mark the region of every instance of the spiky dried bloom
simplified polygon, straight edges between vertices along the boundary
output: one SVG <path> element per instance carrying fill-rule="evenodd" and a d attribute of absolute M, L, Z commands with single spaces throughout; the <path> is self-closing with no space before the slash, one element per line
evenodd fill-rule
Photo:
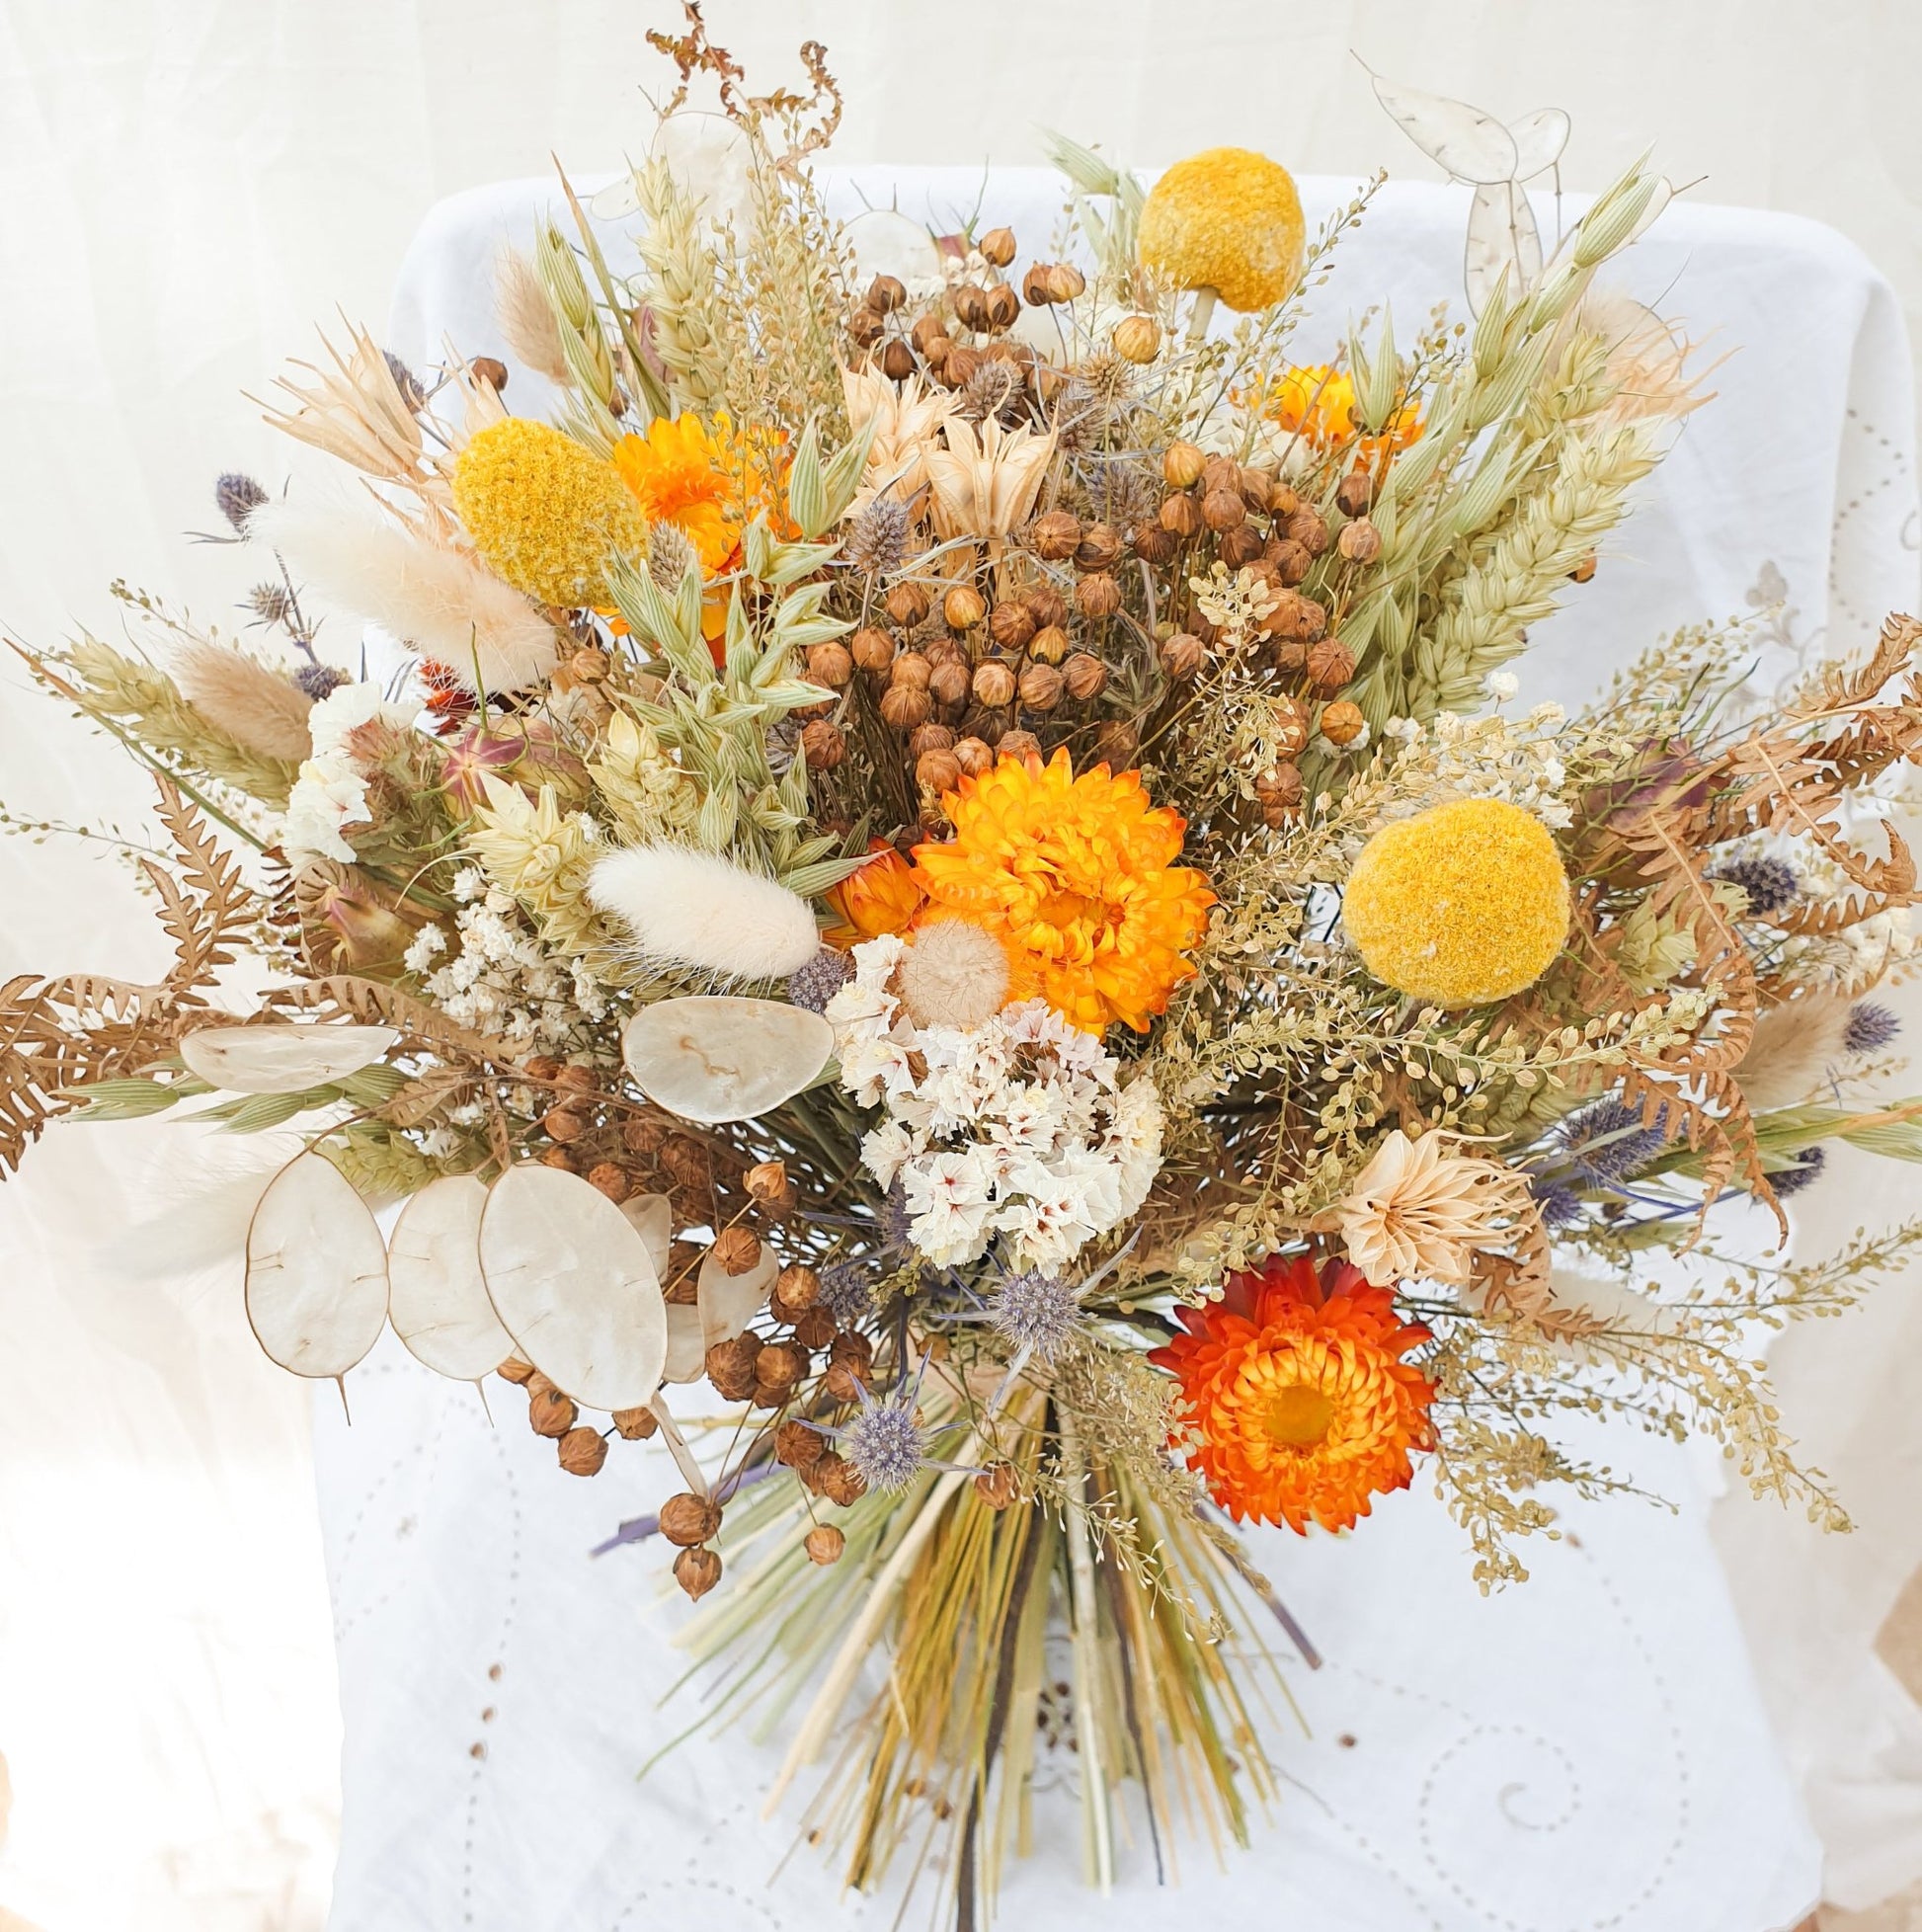
<path fill-rule="evenodd" d="M 298 764 L 311 754 L 308 720 L 312 700 L 294 680 L 264 665 L 246 653 L 207 639 L 181 647 L 174 662 L 175 679 L 184 696 L 214 725 L 260 757 Z"/>
<path fill-rule="evenodd" d="M 1526 1207 L 1527 1179 L 1506 1165 L 1459 1151 L 1444 1135 L 1430 1132 L 1412 1140 L 1398 1129 L 1389 1133 L 1339 1204 L 1336 1215 L 1349 1259 L 1371 1285 L 1384 1288 L 1407 1280 L 1428 1279 L 1458 1286 L 1470 1280 L 1477 1251 L 1502 1247 Z"/>
<path fill-rule="evenodd" d="M 275 386 L 290 397 L 292 406 L 269 410 L 267 421 L 279 430 L 371 475 L 420 487 L 424 480 L 422 432 L 416 411 L 396 377 L 386 355 L 362 329 L 350 329 L 350 350 L 344 355 L 322 337 L 329 366 L 296 362 L 289 366 L 303 375 L 278 377 Z"/>
<path fill-rule="evenodd" d="M 1562 1156 L 1583 1179 L 1598 1186 L 1613 1187 L 1634 1176 L 1660 1153 L 1668 1139 L 1662 1123 L 1647 1124 L 1639 1109 L 1629 1106 L 1618 1096 L 1608 1096 L 1568 1116 L 1558 1128 L 1555 1140 Z"/>
<path fill-rule="evenodd" d="M 909 528 L 909 512 L 906 504 L 893 494 L 876 495 L 854 517 L 841 547 L 841 558 L 851 569 L 863 575 L 885 577 L 899 570 L 905 558 Z"/>
<path fill-rule="evenodd" d="M 573 381 L 562 344 L 559 323 L 546 286 L 533 263 L 512 246 L 503 245 L 495 260 L 495 314 L 508 350 L 526 367 L 562 388 Z"/>
<path fill-rule="evenodd" d="M 873 1312 L 872 1289 L 878 1278 L 874 1265 L 869 1262 L 849 1260 L 833 1263 L 820 1271 L 821 1302 L 841 1328 L 853 1328 Z"/>
<path fill-rule="evenodd" d="M 1736 856 L 1717 866 L 1708 876 L 1718 881 L 1737 886 L 1743 894 L 1746 912 L 1755 918 L 1769 918 L 1786 909 L 1802 894 L 1802 880 L 1793 866 L 1781 858 L 1761 852 Z"/>
<path fill-rule="evenodd" d="M 1866 1057 L 1882 1051 L 1893 1042 L 1901 1030 L 1901 1019 L 1893 1009 L 1880 1003 L 1864 1001 L 1850 1007 L 1843 1034 L 1844 1051 L 1855 1057 Z"/>
<path fill-rule="evenodd" d="M 246 536 L 248 520 L 255 509 L 268 500 L 268 493 L 259 482 L 244 473 L 228 471 L 217 478 L 214 490 L 215 502 L 222 516 L 238 534 Z"/>
<path fill-rule="evenodd" d="M 853 975 L 854 963 L 847 954 L 831 947 L 822 946 L 810 960 L 789 978 L 787 985 L 788 998 L 793 1005 L 815 1012 L 823 1011 L 831 1000 Z"/>
<path fill-rule="evenodd" d="M 916 1417 L 912 1401 L 905 1396 L 886 1400 L 864 1399 L 857 1413 L 844 1425 L 838 1439 L 840 1451 L 871 1489 L 886 1492 L 905 1489 L 926 1465 L 927 1440 Z"/>
<path fill-rule="evenodd" d="M 1821 1177 L 1826 1166 L 1826 1150 L 1818 1144 L 1800 1150 L 1789 1167 L 1772 1169 L 1770 1176 L 1771 1183 L 1778 1198 L 1801 1192 Z"/>
<path fill-rule="evenodd" d="M 318 702 L 350 681 L 346 673 L 330 665 L 318 663 L 301 664 L 294 674 L 294 682 L 310 700 Z"/>
<path fill-rule="evenodd" d="M 270 625 L 278 625 L 287 622 L 293 613 L 293 599 L 284 584 L 269 581 L 255 586 L 248 594 L 247 604 L 260 622 Z"/>
<path fill-rule="evenodd" d="M 1076 1289 L 1059 1275 L 1030 1269 L 1007 1276 L 996 1288 L 989 1302 L 990 1319 L 996 1331 L 1011 1348 L 1024 1349 L 1044 1365 L 1054 1362 L 1076 1331 L 1081 1314 Z"/>
<path fill-rule="evenodd" d="M 670 521 L 650 524 L 647 535 L 648 574 L 658 588 L 670 594 L 677 593 L 690 568 L 698 573 L 700 561 L 692 539 L 677 524 Z"/>
<path fill-rule="evenodd" d="M 958 390 L 957 413 L 968 422 L 980 423 L 992 416 L 1009 429 L 1020 420 L 1025 408 L 1024 384 L 1020 372 L 1006 362 L 996 360 L 982 362 Z"/>

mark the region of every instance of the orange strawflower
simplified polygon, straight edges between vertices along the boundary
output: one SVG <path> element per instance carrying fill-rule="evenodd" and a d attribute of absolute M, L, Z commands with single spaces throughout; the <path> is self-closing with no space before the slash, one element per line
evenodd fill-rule
<path fill-rule="evenodd" d="M 1346 1261 L 1330 1260 L 1318 1272 L 1309 1256 L 1270 1256 L 1258 1271 L 1230 1275 L 1221 1302 L 1175 1311 L 1186 1331 L 1149 1357 L 1179 1379 L 1199 1440 L 1187 1455 L 1217 1500 L 1236 1519 L 1287 1524 L 1302 1533 L 1311 1519 L 1331 1530 L 1347 1529 L 1370 1511 L 1370 1496 L 1409 1486 L 1412 1452 L 1434 1446 L 1428 1410 L 1436 1386 L 1402 1355 L 1430 1336 L 1427 1328 L 1400 1321 L 1389 1291 L 1373 1287 Z"/>
<path fill-rule="evenodd" d="M 1269 389 L 1268 414 L 1285 430 L 1317 447 L 1327 447 L 1360 437 L 1362 448 L 1372 459 L 1385 451 L 1404 449 L 1420 436 L 1422 427 L 1417 406 L 1405 402 L 1394 412 L 1381 435 L 1362 437 L 1355 415 L 1356 395 L 1351 376 L 1329 364 L 1290 366 Z"/>
<path fill-rule="evenodd" d="M 907 930 L 926 902 L 921 882 L 907 860 L 885 841 L 873 840 L 868 862 L 826 895 L 841 917 L 840 923 L 823 933 L 823 943 L 844 951 L 867 939 Z"/>
<path fill-rule="evenodd" d="M 1105 764 L 1075 777 L 1065 749 L 1047 765 L 1008 756 L 941 801 L 956 833 L 953 841 L 915 847 L 916 873 L 932 904 L 984 927 L 1001 941 L 1011 969 L 1010 999 L 1041 996 L 1077 1027 L 1098 1034 L 1114 1019 L 1145 1032 L 1152 1015 L 1164 1011 L 1173 988 L 1196 970 L 1182 955 L 1200 939 L 1214 898 L 1200 872 L 1173 866 L 1181 850 L 1186 822 L 1169 808 L 1151 808 L 1137 772 L 1114 777 Z"/>

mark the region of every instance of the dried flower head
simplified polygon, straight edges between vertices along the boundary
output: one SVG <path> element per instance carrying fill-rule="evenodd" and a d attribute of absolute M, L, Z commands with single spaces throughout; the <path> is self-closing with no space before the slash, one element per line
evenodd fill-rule
<path fill-rule="evenodd" d="M 907 1394 L 879 1401 L 871 1397 L 862 1389 L 860 1409 L 838 1434 L 840 1452 L 870 1489 L 882 1491 L 900 1490 L 910 1485 L 927 1461 L 926 1437 L 916 1417 L 913 1401 Z"/>
<path fill-rule="evenodd" d="M 1864 1001 L 1850 1007 L 1843 1034 L 1845 1052 L 1856 1057 L 1867 1057 L 1882 1050 L 1891 1044 L 1901 1031 L 1901 1020 L 1894 1010 L 1882 1004 Z"/>
<path fill-rule="evenodd" d="M 792 1004 L 814 1012 L 822 1012 L 837 992 L 852 977 L 854 969 L 852 959 L 846 953 L 823 945 L 812 959 L 790 976 L 787 987 L 788 997 Z"/>
<path fill-rule="evenodd" d="M 875 496 L 853 519 L 842 544 L 841 557 L 851 569 L 868 576 L 889 576 L 899 569 L 905 557 L 910 517 L 906 504 L 892 494 Z"/>
<path fill-rule="evenodd" d="M 1285 168 L 1252 150 L 1220 146 L 1203 151 L 1168 168 L 1152 189 L 1139 218 L 1138 243 L 1143 264 L 1182 289 L 1213 288 L 1230 308 L 1250 313 L 1284 300 L 1300 278 L 1304 259 L 1305 225 L 1295 184 Z"/>
<path fill-rule="evenodd" d="M 995 1291 L 990 1302 L 990 1317 L 997 1333 L 1013 1348 L 1027 1350 L 1044 1365 L 1054 1360 L 1074 1332 L 1081 1317 L 1077 1290 L 1058 1274 L 1031 1268 L 1005 1277 Z"/>
<path fill-rule="evenodd" d="M 1726 860 L 1707 874 L 1710 878 L 1738 887 L 1744 896 L 1746 913 L 1756 918 L 1769 918 L 1788 907 L 1802 892 L 1802 882 L 1794 867 L 1781 858 L 1761 853 L 1751 853 Z"/>
<path fill-rule="evenodd" d="M 1502 1164 L 1460 1152 L 1446 1137 L 1433 1131 L 1411 1140 L 1398 1128 L 1387 1136 L 1336 1211 L 1349 1259 L 1372 1286 L 1385 1287 L 1419 1277 L 1459 1286 L 1470 1280 L 1474 1252 L 1499 1246 L 1528 1200 L 1527 1177 Z"/>
<path fill-rule="evenodd" d="M 228 472 L 218 477 L 214 488 L 215 502 L 222 516 L 239 535 L 246 536 L 248 520 L 253 510 L 268 500 L 268 493 L 260 483 L 244 473 Z"/>
<path fill-rule="evenodd" d="M 878 1278 L 872 1262 L 845 1260 L 831 1264 L 820 1271 L 820 1305 L 826 1308 L 842 1328 L 850 1328 L 873 1312 L 872 1289 Z"/>
<path fill-rule="evenodd" d="M 1580 1177 L 1597 1186 L 1613 1187 L 1634 1176 L 1660 1153 L 1667 1140 L 1664 1117 L 1649 1125 L 1641 1112 L 1613 1094 L 1571 1114 L 1559 1125 L 1555 1141 Z"/>

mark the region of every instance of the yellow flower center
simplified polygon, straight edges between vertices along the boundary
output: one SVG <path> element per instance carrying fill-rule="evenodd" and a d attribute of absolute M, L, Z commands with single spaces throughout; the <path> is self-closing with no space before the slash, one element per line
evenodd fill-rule
<path fill-rule="evenodd" d="M 1332 1401 L 1318 1388 L 1300 1382 L 1280 1388 L 1267 1401 L 1260 1411 L 1259 1426 L 1276 1445 L 1305 1450 L 1321 1446 L 1325 1441 L 1336 1414 Z"/>

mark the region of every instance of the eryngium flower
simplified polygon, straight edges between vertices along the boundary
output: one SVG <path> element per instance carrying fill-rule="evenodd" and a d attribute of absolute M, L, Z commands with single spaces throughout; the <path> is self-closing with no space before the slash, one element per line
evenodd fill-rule
<path fill-rule="evenodd" d="M 304 693 L 317 702 L 350 681 L 344 673 L 330 665 L 315 663 L 302 666 L 294 672 L 294 682 Z"/>
<path fill-rule="evenodd" d="M 247 605 L 262 623 L 278 624 L 286 620 L 292 612 L 292 600 L 286 588 L 280 584 L 265 581 L 248 592 Z"/>
<path fill-rule="evenodd" d="M 855 518 L 842 546 L 842 558 L 852 569 L 867 575 L 892 575 L 904 558 L 909 524 L 907 506 L 890 494 L 875 497 Z"/>
<path fill-rule="evenodd" d="M 260 483 L 243 473 L 231 472 L 218 476 L 214 489 L 215 500 L 220 513 L 238 534 L 245 535 L 247 521 L 253 510 L 268 500 L 268 493 Z"/>
<path fill-rule="evenodd" d="M 791 1004 L 817 1013 L 822 1012 L 833 998 L 853 975 L 853 961 L 846 953 L 825 946 L 788 979 L 787 990 Z"/>
<path fill-rule="evenodd" d="M 1531 1189 L 1544 1225 L 1553 1230 L 1567 1227 L 1581 1217 L 1582 1203 L 1574 1189 L 1564 1181 L 1537 1176 L 1531 1179 Z"/>
<path fill-rule="evenodd" d="M 1076 1290 L 1059 1276 L 1028 1269 L 1004 1278 L 990 1300 L 990 1318 L 997 1332 L 1014 1348 L 1027 1348 L 1042 1364 L 1053 1360 L 1074 1331 L 1081 1312 Z"/>
<path fill-rule="evenodd" d="M 1639 1110 L 1612 1095 L 1571 1114 L 1561 1125 L 1557 1137 L 1578 1173 L 1594 1184 L 1613 1187 L 1633 1176 L 1658 1155 L 1667 1140 L 1662 1124 L 1647 1125 Z"/>
<path fill-rule="evenodd" d="M 1892 1009 L 1879 1003 L 1861 1002 L 1850 1009 L 1844 1029 L 1843 1040 L 1846 1051 L 1853 1056 L 1863 1057 L 1880 1051 L 1891 1043 L 1900 1031 L 1900 1018 Z"/>
<path fill-rule="evenodd" d="M 1784 909 L 1800 895 L 1802 888 L 1800 877 L 1791 865 L 1782 859 L 1762 854 L 1752 854 L 1728 860 L 1710 873 L 1710 878 L 1738 886 L 1747 901 L 1747 912 L 1754 917 L 1767 918 Z"/>
<path fill-rule="evenodd" d="M 912 1483 L 926 1461 L 926 1440 L 915 1418 L 912 1403 L 904 1398 L 879 1402 L 868 1399 L 845 1426 L 840 1437 L 841 1452 L 872 1490 L 899 1490 Z"/>
<path fill-rule="evenodd" d="M 874 1268 L 868 1263 L 850 1260 L 834 1263 L 820 1271 L 820 1302 L 842 1328 L 851 1328 L 872 1312 L 871 1286 L 875 1278 Z"/>
<path fill-rule="evenodd" d="M 1771 1172 L 1769 1176 L 1770 1184 L 1779 1199 L 1802 1190 L 1819 1178 L 1825 1167 L 1826 1150 L 1817 1144 L 1799 1151 L 1794 1158 L 1794 1165 Z"/>

